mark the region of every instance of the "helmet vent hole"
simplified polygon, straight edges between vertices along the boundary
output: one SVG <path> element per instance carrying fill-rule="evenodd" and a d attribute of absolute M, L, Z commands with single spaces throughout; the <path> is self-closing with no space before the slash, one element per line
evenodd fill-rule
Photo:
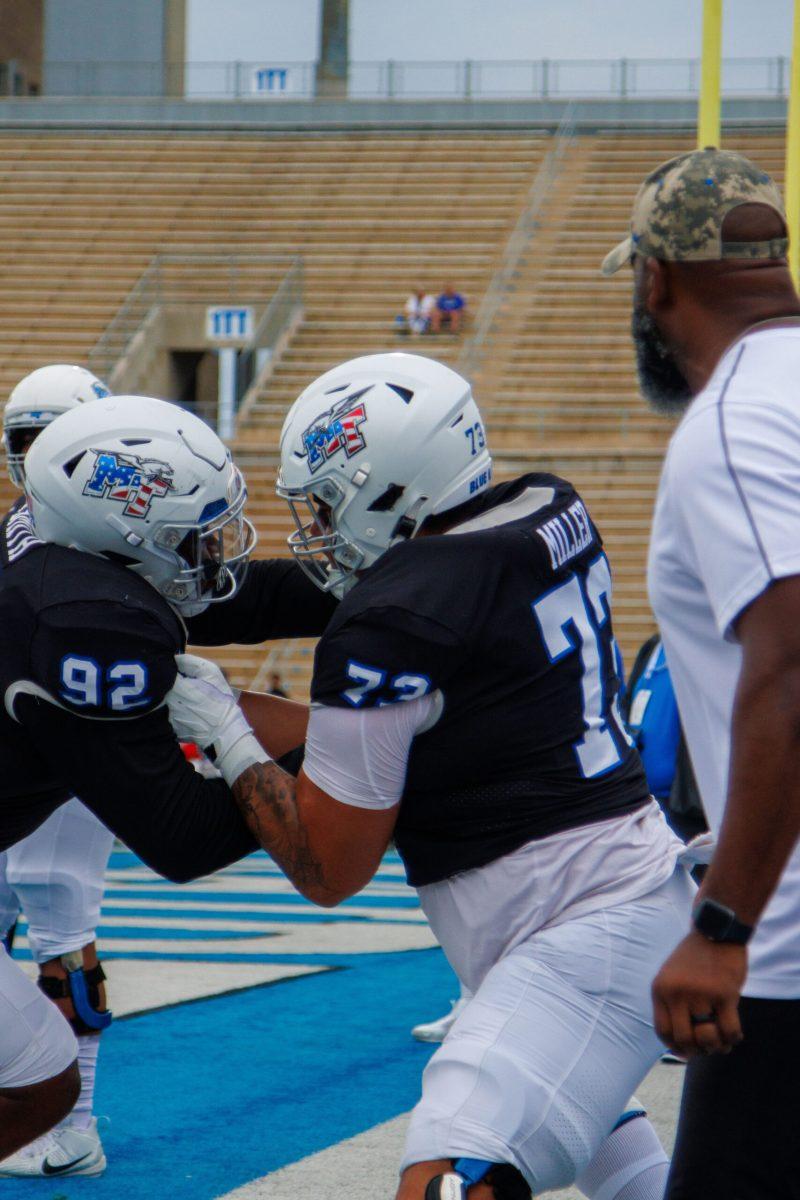
<path fill-rule="evenodd" d="M 369 505 L 367 511 L 374 512 L 387 512 L 392 510 L 404 492 L 404 486 L 394 483 L 390 483 L 386 490 Z"/>
<path fill-rule="evenodd" d="M 456 427 L 460 422 L 464 420 L 464 414 L 462 413 L 451 423 L 450 427 L 451 429 Z"/>
<path fill-rule="evenodd" d="M 348 384 L 344 384 L 330 389 L 323 394 L 329 395 L 344 391 L 348 389 L 350 385 Z"/>
<path fill-rule="evenodd" d="M 348 402 L 354 403 L 362 398 L 365 394 L 371 390 L 374 385 L 370 384 L 365 387 L 358 390 L 347 397 Z"/>
<path fill-rule="evenodd" d="M 413 398 L 414 394 L 413 390 L 402 386 L 391 383 L 387 383 L 387 386 L 393 391 L 407 404 L 409 404 Z"/>
<path fill-rule="evenodd" d="M 148 438 L 128 438 L 124 439 L 121 439 L 122 444 L 126 446 L 135 446 L 149 444 L 152 439 Z"/>
<path fill-rule="evenodd" d="M 83 451 L 75 456 L 63 465 L 63 471 L 68 478 L 72 478 L 73 475 L 85 452 Z"/>

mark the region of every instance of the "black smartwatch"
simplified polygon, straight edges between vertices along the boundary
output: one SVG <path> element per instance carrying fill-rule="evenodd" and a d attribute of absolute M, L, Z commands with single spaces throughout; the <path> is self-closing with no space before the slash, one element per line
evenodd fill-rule
<path fill-rule="evenodd" d="M 755 928 L 740 921 L 733 910 L 711 899 L 703 898 L 694 909 L 692 916 L 695 929 L 712 942 L 746 946 Z"/>

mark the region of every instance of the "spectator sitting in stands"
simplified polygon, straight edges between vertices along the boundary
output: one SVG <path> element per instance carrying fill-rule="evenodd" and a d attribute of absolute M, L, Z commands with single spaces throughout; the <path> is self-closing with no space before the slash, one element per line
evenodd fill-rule
<path fill-rule="evenodd" d="M 462 294 L 456 291 L 451 284 L 446 284 L 442 293 L 436 301 L 436 306 L 431 315 L 431 331 L 438 334 L 444 325 L 448 327 L 451 333 L 457 334 L 461 329 L 466 302 Z"/>
<path fill-rule="evenodd" d="M 405 315 L 396 318 L 398 332 L 416 334 L 427 333 L 436 304 L 435 297 L 421 288 L 416 288 L 411 294 L 406 302 L 404 310 Z"/>

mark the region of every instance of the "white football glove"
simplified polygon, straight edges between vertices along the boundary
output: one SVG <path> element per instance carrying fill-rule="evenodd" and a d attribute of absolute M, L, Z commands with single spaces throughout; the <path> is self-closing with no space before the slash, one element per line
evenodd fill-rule
<path fill-rule="evenodd" d="M 204 749 L 214 746 L 217 767 L 230 787 L 250 765 L 272 761 L 257 740 L 237 703 L 233 691 L 217 665 L 194 655 L 177 654 L 178 675 L 175 683 L 166 697 L 172 727 L 180 740 L 195 742 Z"/>

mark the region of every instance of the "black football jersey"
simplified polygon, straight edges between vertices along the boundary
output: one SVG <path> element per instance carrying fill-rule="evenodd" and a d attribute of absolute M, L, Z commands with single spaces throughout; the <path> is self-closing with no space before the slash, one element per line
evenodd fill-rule
<path fill-rule="evenodd" d="M 272 639 L 320 636 L 337 606 L 334 596 L 322 592 L 292 559 L 253 560 L 249 564 L 245 576 L 236 594 L 229 600 L 211 605 L 203 613 L 186 621 L 189 642 L 198 646 L 237 644 L 253 644 Z"/>
<path fill-rule="evenodd" d="M 364 575 L 339 606 L 317 648 L 312 687 L 313 703 L 357 708 L 401 702 L 439 691 L 444 699 L 440 719 L 412 743 L 395 835 L 411 883 L 419 886 L 492 861 L 533 839 L 633 811 L 649 801 L 645 776 L 619 716 L 617 667 L 610 611 L 611 579 L 600 536 L 572 485 L 553 475 L 531 474 L 491 490 L 471 504 L 466 521 L 445 535 L 416 538 L 389 549 Z"/>
<path fill-rule="evenodd" d="M 168 719 L 164 698 L 176 676 L 175 654 L 185 647 L 183 623 L 154 588 L 130 570 L 101 557 L 37 541 L 26 507 L 16 505 L 0 526 L 0 751 L 0 850 L 29 833 L 71 794 L 77 795 L 100 819 L 159 872 L 179 880 L 210 871 L 249 852 L 255 845 L 223 781 L 202 779 L 185 761 Z"/>

